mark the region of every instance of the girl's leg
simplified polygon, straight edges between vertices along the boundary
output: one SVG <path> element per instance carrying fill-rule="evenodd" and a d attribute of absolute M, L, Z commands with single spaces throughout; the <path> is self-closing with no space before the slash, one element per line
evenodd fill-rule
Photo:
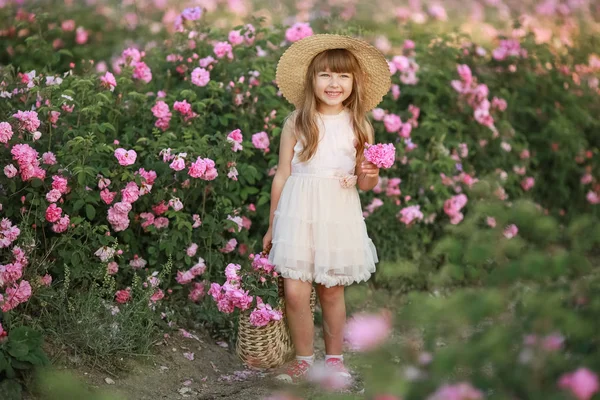
<path fill-rule="evenodd" d="M 313 355 L 314 322 L 310 308 L 310 299 L 312 284 L 313 283 L 290 279 L 284 279 L 284 289 L 286 308 L 286 316 L 292 338 L 296 351 L 296 355 L 302 357 L 308 357 Z"/>
<path fill-rule="evenodd" d="M 346 312 L 344 294 L 344 286 L 336 286 L 328 288 L 319 284 L 317 287 L 317 292 L 323 313 L 323 332 L 326 351 L 326 355 L 341 355 L 343 348 L 343 337 L 346 318 Z"/>

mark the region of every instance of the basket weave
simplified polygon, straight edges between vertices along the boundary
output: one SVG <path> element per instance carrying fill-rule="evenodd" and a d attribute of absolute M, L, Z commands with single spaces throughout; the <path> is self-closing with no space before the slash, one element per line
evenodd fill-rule
<path fill-rule="evenodd" d="M 285 308 L 283 278 L 278 278 L 279 296 L 279 300 L 276 309 L 282 312 L 283 318 L 278 321 L 270 321 L 266 326 L 260 327 L 253 326 L 250 322 L 249 313 L 241 313 L 239 319 L 238 332 L 236 344 L 236 352 L 243 362 L 250 367 L 263 369 L 274 368 L 278 367 L 291 360 L 295 354 L 295 350 L 287 323 Z M 313 316 L 316 303 L 316 293 L 314 287 L 312 287 L 310 302 L 311 312 Z"/>

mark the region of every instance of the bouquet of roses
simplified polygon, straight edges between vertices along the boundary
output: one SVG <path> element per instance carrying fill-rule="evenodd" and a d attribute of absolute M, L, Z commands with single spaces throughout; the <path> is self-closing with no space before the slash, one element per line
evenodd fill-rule
<path fill-rule="evenodd" d="M 396 150 L 394 144 L 380 144 L 371 145 L 365 142 L 364 155 L 366 160 L 374 164 L 379 168 L 390 168 L 394 164 L 395 160 L 395 154 Z"/>
<path fill-rule="evenodd" d="M 266 326 L 271 321 L 281 320 L 282 312 L 276 309 L 278 298 L 278 275 L 274 270 L 274 266 L 269 263 L 266 254 L 254 254 L 250 256 L 250 267 L 244 268 L 238 264 L 229 264 L 225 270 L 226 281 L 223 285 L 212 283 L 208 294 L 212 296 L 217 305 L 219 311 L 229 314 L 238 309 L 242 312 L 250 312 L 249 320 L 252 325 L 258 327 Z"/>

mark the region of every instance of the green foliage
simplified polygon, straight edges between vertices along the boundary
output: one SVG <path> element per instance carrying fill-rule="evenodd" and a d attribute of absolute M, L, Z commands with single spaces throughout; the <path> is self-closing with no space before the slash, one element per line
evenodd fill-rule
<path fill-rule="evenodd" d="M 509 207 L 492 198 L 482 198 L 471 205 L 471 211 L 461 224 L 450 228 L 439 240 L 433 256 L 442 260 L 441 268 L 422 277 L 427 283 L 428 291 L 411 291 L 403 299 L 381 298 L 378 305 L 394 310 L 395 334 L 383 347 L 373 352 L 361 355 L 353 361 L 365 379 L 366 394 L 391 393 L 409 400 L 427 398 L 442 385 L 467 381 L 490 398 L 571 399 L 566 391 L 557 390 L 559 378 L 564 374 L 584 367 L 597 373 L 600 368 L 600 338 L 598 334 L 597 314 L 600 310 L 600 302 L 595 294 L 600 288 L 599 259 L 586 257 L 582 250 L 593 244 L 598 249 L 600 236 L 594 235 L 599 220 L 590 217 L 573 220 L 567 228 L 557 230 L 558 223 L 555 218 L 546 216 L 529 202 L 520 200 Z M 506 238 L 500 225 L 492 229 L 483 219 L 489 210 L 495 210 L 497 220 L 522 226 L 516 237 Z M 352 308 L 374 307 L 354 290 L 351 294 Z M 568 246 L 575 231 L 591 241 L 583 245 Z M 556 229 L 543 236 L 538 232 L 541 226 Z M 405 263 L 399 263 L 398 269 L 408 268 Z"/>
<path fill-rule="evenodd" d="M 148 295 L 144 292 L 134 294 L 131 301 L 117 307 L 106 301 L 98 290 L 92 290 L 85 293 L 78 293 L 71 296 L 64 302 L 58 298 L 49 301 L 43 316 L 44 329 L 53 343 L 68 348 L 71 353 L 79 355 L 90 365 L 102 368 L 109 366 L 119 367 L 122 358 L 143 355 L 148 355 L 153 344 L 160 336 L 157 326 L 160 320 L 159 316 L 148 307 Z"/>
<path fill-rule="evenodd" d="M 16 400 L 21 398 L 21 382 L 27 372 L 29 372 L 35 367 L 46 366 L 49 362 L 42 348 L 42 333 L 29 327 L 23 326 L 19 326 L 11 330 L 6 337 L 0 339 L 0 393 L 3 399 L 12 400 Z"/>
<path fill-rule="evenodd" d="M 122 398 L 113 393 L 107 393 L 96 391 L 92 391 L 82 382 L 73 375 L 65 371 L 59 371 L 51 369 L 44 369 L 39 372 L 36 378 L 35 391 L 42 395 L 44 399 L 52 400 L 75 399 L 104 400 L 118 400 Z"/>

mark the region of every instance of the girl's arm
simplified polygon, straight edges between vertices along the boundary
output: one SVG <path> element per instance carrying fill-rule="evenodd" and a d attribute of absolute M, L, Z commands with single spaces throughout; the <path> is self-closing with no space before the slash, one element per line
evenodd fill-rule
<path fill-rule="evenodd" d="M 293 132 L 293 120 L 290 116 L 284 125 L 281 136 L 280 144 L 278 165 L 276 173 L 273 180 L 271 191 L 271 198 L 269 224 L 268 230 L 263 240 L 263 244 L 264 248 L 267 248 L 271 241 L 272 233 L 272 226 L 274 218 L 274 214 L 277 208 L 281 193 L 286 182 L 291 173 L 291 164 L 294 154 L 294 147 L 297 141 L 297 140 Z"/>
<path fill-rule="evenodd" d="M 365 160 L 364 158 L 364 154 L 357 154 L 357 162 L 355 172 L 358 178 L 357 183 L 358 188 L 363 191 L 370 191 L 376 186 L 379 180 L 379 168 L 372 163 Z M 369 145 L 374 143 L 374 133 L 371 125 L 367 123 L 368 141 Z"/>

